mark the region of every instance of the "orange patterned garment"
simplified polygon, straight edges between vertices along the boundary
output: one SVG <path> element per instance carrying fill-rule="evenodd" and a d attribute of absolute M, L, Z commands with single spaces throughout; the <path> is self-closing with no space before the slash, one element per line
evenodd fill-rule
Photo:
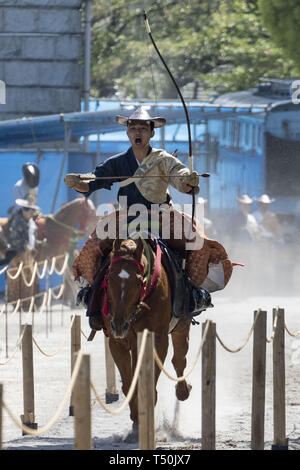
<path fill-rule="evenodd" d="M 187 265 L 188 273 L 191 279 L 196 286 L 201 286 L 207 277 L 211 264 L 220 265 L 222 272 L 222 283 L 219 289 L 224 288 L 230 279 L 232 272 L 232 264 L 228 257 L 226 250 L 218 241 L 207 238 L 199 224 L 196 224 L 196 228 L 197 236 L 202 239 L 202 247 L 199 249 L 188 251 L 187 258 Z M 81 251 L 73 263 L 73 274 L 76 281 L 82 278 L 87 280 L 92 285 L 95 275 L 101 264 L 102 257 L 108 254 L 112 248 L 113 240 L 109 238 L 103 239 L 99 239 L 97 235 L 97 227 L 89 237 Z M 185 248 L 185 239 L 180 240 L 172 238 L 176 218 L 171 220 L 171 237 L 167 242 L 170 247 L 183 253 Z M 99 220 L 108 220 L 109 215 L 104 216 Z M 185 215 L 180 214 L 180 217 L 185 217 Z"/>

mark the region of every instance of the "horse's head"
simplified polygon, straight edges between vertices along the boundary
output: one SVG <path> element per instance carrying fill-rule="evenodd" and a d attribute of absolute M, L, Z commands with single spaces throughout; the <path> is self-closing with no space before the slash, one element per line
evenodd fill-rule
<path fill-rule="evenodd" d="M 56 220 L 61 222 L 72 227 L 80 229 L 79 235 L 83 238 L 86 234 L 91 232 L 94 228 L 98 220 L 95 207 L 91 200 L 81 196 L 63 205 L 59 211 L 55 215 Z"/>
<path fill-rule="evenodd" d="M 83 200 L 81 197 L 81 210 L 79 222 L 79 229 L 86 234 L 91 232 L 95 227 L 96 223 L 98 222 L 99 218 L 96 214 L 96 209 L 93 202 L 89 199 L 84 197 Z"/>
<path fill-rule="evenodd" d="M 131 322 L 134 318 L 138 307 L 140 303 L 145 286 L 143 282 L 145 266 L 147 262 L 143 254 L 143 244 L 141 239 L 135 240 L 123 240 L 117 239 L 114 243 L 111 255 L 111 263 L 108 271 L 107 282 L 107 297 L 109 308 L 110 328 L 112 333 L 115 338 L 124 338 L 127 334 Z"/>

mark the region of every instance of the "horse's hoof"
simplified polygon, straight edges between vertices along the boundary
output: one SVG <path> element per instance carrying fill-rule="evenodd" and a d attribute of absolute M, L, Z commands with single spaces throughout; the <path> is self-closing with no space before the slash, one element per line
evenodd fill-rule
<path fill-rule="evenodd" d="M 176 396 L 178 400 L 183 401 L 187 399 L 189 397 L 192 386 L 186 383 L 186 381 L 180 381 L 182 382 L 178 382 L 176 386 Z"/>

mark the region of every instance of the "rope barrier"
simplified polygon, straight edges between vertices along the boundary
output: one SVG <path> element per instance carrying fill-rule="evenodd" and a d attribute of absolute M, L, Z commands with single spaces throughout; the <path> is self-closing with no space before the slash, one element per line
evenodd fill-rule
<path fill-rule="evenodd" d="M 55 265 L 58 257 L 53 257 L 51 265 L 51 267 L 48 271 L 49 274 L 52 275 L 54 271 L 59 275 L 62 275 L 66 269 L 68 262 L 69 258 L 69 254 L 68 253 L 64 255 L 65 257 L 63 265 L 60 271 L 56 269 L 55 270 Z M 62 256 L 61 254 L 60 256 Z"/>
<path fill-rule="evenodd" d="M 290 332 L 285 323 L 285 329 L 290 336 L 295 337 L 299 336 L 300 334 L 300 330 L 295 333 Z"/>
<path fill-rule="evenodd" d="M 19 421 L 2 398 L 2 403 L 4 408 L 14 423 L 18 427 L 27 434 L 34 436 L 39 436 L 43 434 L 50 429 L 57 420 L 62 412 L 65 405 L 71 393 L 75 383 L 78 374 L 83 353 L 79 351 L 73 370 L 70 381 L 68 385 L 63 399 L 57 409 L 55 414 L 48 423 L 38 430 L 34 430 L 23 424 L 19 422 Z"/>
<path fill-rule="evenodd" d="M 44 262 L 44 266 L 42 270 L 42 274 L 40 274 L 39 270 L 37 270 L 37 274 L 40 280 L 41 279 L 45 277 L 43 276 L 45 276 L 48 265 L 48 261 L 49 263 L 48 259 L 45 259 Z"/>
<path fill-rule="evenodd" d="M 225 345 L 223 341 L 221 339 L 218 333 L 216 333 L 216 336 L 218 340 L 222 346 L 225 350 L 231 353 L 235 353 L 241 351 L 247 344 L 253 332 L 254 328 L 255 325 L 260 312 L 260 310 L 258 310 L 258 313 L 246 339 L 244 343 L 239 347 L 235 349 L 232 349 Z"/>
<path fill-rule="evenodd" d="M 207 333 L 211 322 L 212 321 L 208 320 L 203 335 L 202 340 L 195 359 L 194 362 L 188 371 L 184 376 L 179 377 L 175 377 L 168 373 L 165 369 L 159 357 L 155 348 L 153 348 L 153 350 L 154 358 L 158 366 L 165 374 L 169 378 L 174 381 L 178 382 L 183 381 L 189 376 L 195 367 L 198 360 L 204 343 L 206 339 Z"/>
<path fill-rule="evenodd" d="M 37 271 L 37 264 L 35 261 L 32 273 L 31 279 L 28 283 L 25 276 L 24 269 L 21 270 L 21 273 L 24 283 L 27 287 L 31 287 L 33 284 L 35 280 Z"/>
<path fill-rule="evenodd" d="M 82 329 L 81 330 L 80 329 L 81 333 L 86 340 L 88 340 L 88 336 L 84 333 Z"/>
<path fill-rule="evenodd" d="M 49 357 L 53 357 L 60 352 L 65 344 L 66 340 L 66 338 L 64 338 L 60 345 L 59 345 L 57 349 L 54 353 L 50 354 L 45 352 L 39 345 L 34 337 L 32 337 L 33 342 L 39 351 L 45 356 Z M 75 316 L 73 315 L 70 326 L 68 328 L 67 333 L 69 333 L 69 332 L 72 327 L 75 320 Z"/>
<path fill-rule="evenodd" d="M 58 300 L 61 296 L 63 293 L 65 289 L 65 283 L 62 283 L 60 286 L 56 286 L 51 288 L 51 294 L 55 300 Z M 54 294 L 54 289 L 58 288 L 59 287 L 60 287 L 59 293 L 57 294 L 58 295 Z"/>
<path fill-rule="evenodd" d="M 16 353 L 22 341 L 25 331 L 24 329 L 22 333 L 23 334 L 21 334 L 13 351 L 10 357 L 5 360 L 4 362 L 0 362 L 0 365 L 5 365 L 12 360 Z"/>
<path fill-rule="evenodd" d="M 13 312 L 9 313 L 12 315 L 18 311 L 19 306 L 20 308 L 20 303 L 22 303 L 26 301 L 31 301 L 34 305 L 34 300 L 38 297 L 42 296 L 43 295 L 47 297 L 47 303 L 49 303 L 49 296 L 51 301 L 51 297 L 52 295 L 55 300 L 58 300 L 62 295 L 64 291 L 65 287 L 65 283 L 61 284 L 48 289 L 45 291 L 40 292 L 37 294 L 20 299 L 20 298 L 14 301 L 8 302 L 7 301 L 7 305 L 12 305 L 16 303 L 17 304 Z M 52 290 L 60 288 L 58 294 L 54 294 Z M 3 304 L 0 314 L 2 314 L 5 308 L 5 304 Z M 31 309 L 30 311 L 29 309 L 27 313 L 31 313 Z M 43 303 L 46 302 L 44 298 Z"/>
<path fill-rule="evenodd" d="M 17 268 L 13 268 L 7 269 L 7 273 L 6 273 L 9 278 L 13 280 L 17 279 L 19 276 L 23 267 L 24 262 L 21 262 L 18 267 L 17 270 L 16 274 L 14 275 L 12 275 L 10 271 L 12 271 L 16 269 Z M 28 267 L 30 267 L 29 265 Z"/>
<path fill-rule="evenodd" d="M 7 276 L 12 280 L 16 280 L 21 274 L 26 287 L 31 287 L 33 283 L 36 276 L 40 279 L 44 278 L 48 271 L 48 274 L 52 275 L 54 271 L 59 275 L 62 275 L 66 269 L 68 263 L 69 257 L 69 253 L 66 253 L 62 255 L 54 256 L 51 260 L 51 265 L 47 272 L 47 270 L 49 260 L 47 259 L 37 262 L 36 260 L 33 265 L 31 264 L 24 265 L 24 261 L 21 261 L 17 268 L 9 268 L 6 265 L 0 272 L 0 274 L 6 272 Z M 27 269 L 33 269 L 31 280 L 28 282 L 23 271 Z M 56 268 L 57 259 L 64 258 L 63 266 L 60 270 Z M 38 266 L 43 264 L 42 272 L 40 274 Z M 11 273 L 16 270 L 15 274 Z"/>

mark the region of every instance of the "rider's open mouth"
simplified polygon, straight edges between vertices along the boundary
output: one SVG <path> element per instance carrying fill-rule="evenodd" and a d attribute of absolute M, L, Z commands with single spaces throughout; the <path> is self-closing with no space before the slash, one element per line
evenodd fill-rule
<path fill-rule="evenodd" d="M 137 137 L 135 140 L 136 145 L 137 144 L 140 144 L 142 142 L 141 138 Z"/>

